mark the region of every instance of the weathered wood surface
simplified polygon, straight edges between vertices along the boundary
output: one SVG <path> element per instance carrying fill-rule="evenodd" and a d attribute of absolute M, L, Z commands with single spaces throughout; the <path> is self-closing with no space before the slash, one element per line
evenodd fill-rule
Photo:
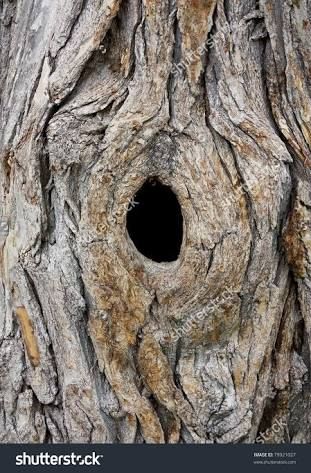
<path fill-rule="evenodd" d="M 311 0 L 160 0 L 0 0 L 0 442 L 253 442 L 279 419 L 283 428 L 267 437 L 274 442 L 311 442 L 310 381 L 311 303 L 311 102 L 310 98 Z M 180 201 L 185 223 L 185 234 L 181 254 L 177 262 L 157 264 L 141 256 L 129 239 L 125 225 L 128 202 L 149 175 L 172 187 Z"/>

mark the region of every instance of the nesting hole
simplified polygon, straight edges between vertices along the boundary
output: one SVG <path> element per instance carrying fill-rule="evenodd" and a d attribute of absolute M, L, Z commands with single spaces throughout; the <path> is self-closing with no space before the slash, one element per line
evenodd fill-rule
<path fill-rule="evenodd" d="M 143 255 L 152 260 L 158 262 L 171 262 L 177 260 L 179 255 L 183 237 L 183 218 L 180 205 L 176 196 L 170 187 L 162 184 L 157 179 L 148 179 L 138 191 L 130 203 L 127 214 L 127 228 L 129 235 L 136 247 Z"/>

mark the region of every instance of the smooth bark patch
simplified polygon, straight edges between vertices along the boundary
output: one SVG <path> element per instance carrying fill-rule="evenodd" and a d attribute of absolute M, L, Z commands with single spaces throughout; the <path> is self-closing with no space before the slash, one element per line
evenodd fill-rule
<path fill-rule="evenodd" d="M 23 338 L 28 356 L 32 366 L 37 367 L 40 363 L 40 355 L 37 341 L 34 333 L 32 321 L 31 321 L 27 312 L 24 307 L 17 307 L 16 310 L 16 314 L 20 323 Z"/>

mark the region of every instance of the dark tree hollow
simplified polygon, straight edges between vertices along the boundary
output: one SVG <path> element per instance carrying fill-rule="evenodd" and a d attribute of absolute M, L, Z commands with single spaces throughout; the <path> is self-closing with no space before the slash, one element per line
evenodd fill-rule
<path fill-rule="evenodd" d="M 158 181 L 153 179 L 145 182 L 135 195 L 129 206 L 127 214 L 127 228 L 129 235 L 139 252 L 149 259 L 158 262 L 171 262 L 177 260 L 179 255 L 183 237 L 183 218 L 180 205 L 176 196 L 170 187 L 162 184 Z"/>

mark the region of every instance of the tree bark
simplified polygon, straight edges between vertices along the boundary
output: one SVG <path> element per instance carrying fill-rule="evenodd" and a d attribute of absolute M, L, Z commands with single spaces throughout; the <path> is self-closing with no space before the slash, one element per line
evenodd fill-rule
<path fill-rule="evenodd" d="M 0 382 L 0 442 L 106 442 L 110 443 L 311 442 L 310 377 L 311 309 L 311 199 L 310 0 L 160 0 L 0 0 Z M 184 222 L 183 244 L 177 262 L 157 263 L 142 256 L 125 230 L 128 205 L 136 192 L 150 176 L 173 189 L 181 206 Z"/>

